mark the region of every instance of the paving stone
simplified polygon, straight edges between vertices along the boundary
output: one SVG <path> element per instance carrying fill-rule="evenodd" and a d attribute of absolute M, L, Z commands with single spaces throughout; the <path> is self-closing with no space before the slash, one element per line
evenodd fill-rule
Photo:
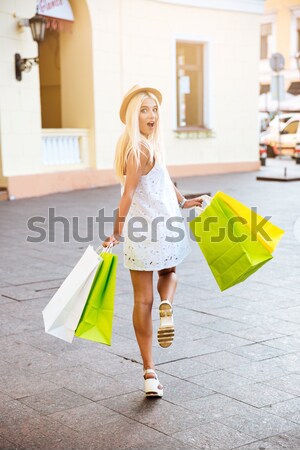
<path fill-rule="evenodd" d="M 261 383 L 257 383 L 255 384 L 251 384 L 240 386 L 238 390 L 229 386 L 227 388 L 223 387 L 222 393 L 230 397 L 256 407 L 262 407 L 267 405 L 276 403 L 293 398 L 295 396 L 274 388 L 273 388 Z"/>
<path fill-rule="evenodd" d="M 106 398 L 124 394 L 133 390 L 124 383 L 115 380 L 111 378 L 82 367 L 77 367 L 76 370 L 72 369 L 67 369 L 54 373 L 44 374 L 40 377 L 46 380 L 50 380 L 58 386 L 63 387 L 88 398 L 95 401 Z"/>
<path fill-rule="evenodd" d="M 299 372 L 300 370 L 300 353 L 294 353 L 290 354 L 287 354 L 280 356 L 276 359 L 278 363 L 279 364 L 288 372 Z"/>
<path fill-rule="evenodd" d="M 92 428 L 98 427 L 100 429 L 104 429 L 105 427 L 109 427 L 110 421 L 115 420 L 119 418 L 119 414 L 118 414 L 110 409 L 105 407 L 98 403 L 90 402 L 88 403 L 90 404 L 80 405 L 79 401 L 75 408 L 75 403 L 73 400 L 73 407 L 63 410 L 65 411 L 56 412 L 50 415 L 49 418 L 65 425 L 77 431 L 83 432 Z"/>
<path fill-rule="evenodd" d="M 143 449 L 148 450 L 191 450 L 196 448 L 194 447 L 184 443 L 181 441 L 165 435 L 164 435 L 154 441 L 150 441 L 146 442 L 143 443 Z M 141 445 L 136 445 L 138 446 L 133 446 L 129 448 L 126 449 L 128 450 L 141 450 Z"/>
<path fill-rule="evenodd" d="M 292 394 L 296 396 L 300 396 L 300 374 L 290 374 L 282 377 L 271 379 L 273 380 L 264 381 L 267 385 L 283 391 Z"/>
<path fill-rule="evenodd" d="M 28 406 L 43 415 L 47 415 L 55 413 L 61 411 L 68 410 L 76 406 L 78 407 L 82 405 L 90 404 L 92 402 L 90 400 L 66 389 L 56 389 L 56 390 L 44 392 L 39 394 L 26 397 L 19 399 L 21 403 Z"/>
<path fill-rule="evenodd" d="M 4 402 L 13 400 L 13 398 L 9 396 L 8 395 L 1 392 L 0 393 L 0 405 Z"/>
<path fill-rule="evenodd" d="M 23 397 L 57 389 L 56 385 L 50 381 L 41 379 L 41 377 L 37 375 L 23 372 L 15 368 L 9 375 L 2 375 L 0 378 L 0 391 L 10 396 L 15 399 L 18 399 Z"/>
<path fill-rule="evenodd" d="M 44 449 L 65 448 L 76 448 L 72 443 L 74 436 L 71 434 L 75 431 L 56 422 L 50 420 L 46 417 L 41 417 L 38 416 L 34 417 L 29 417 L 21 419 L 16 419 L 12 422 L 0 422 L 0 432 L 3 437 L 11 441 L 22 449 Z M 61 447 L 62 443 L 66 447 Z"/>
<path fill-rule="evenodd" d="M 12 443 L 7 440 L 3 439 L 0 435 L 0 446 L 1 450 L 16 450 L 21 448 L 20 446 L 16 446 L 16 445 Z"/>
<path fill-rule="evenodd" d="M 194 445 L 202 449 L 215 449 L 217 450 L 222 449 L 224 450 L 233 448 L 246 443 L 252 442 L 254 439 L 249 436 L 217 422 L 211 422 L 207 424 L 203 424 L 196 428 L 175 434 L 172 436 L 186 443 Z"/>
<path fill-rule="evenodd" d="M 190 342 L 176 342 L 176 334 L 174 341 L 171 347 L 165 348 L 157 347 L 153 347 L 153 355 L 154 361 L 158 364 L 165 363 L 178 360 L 189 357 L 195 357 L 201 355 L 213 353 L 216 349 L 203 343 L 202 344 L 202 340 Z M 130 353 L 125 356 L 138 362 L 142 362 L 141 358 L 140 353 Z"/>
<path fill-rule="evenodd" d="M 57 290 L 60 284 L 56 283 L 56 287 L 51 289 L 44 288 L 43 290 L 37 290 L 32 287 L 32 284 L 26 284 L 18 286 L 12 286 L 0 288 L 1 295 L 13 300 L 21 301 L 34 299 L 42 297 L 46 297 L 51 298 Z"/>
<path fill-rule="evenodd" d="M 222 334 L 218 336 L 214 336 L 203 339 L 201 339 L 201 342 L 206 345 L 210 346 L 219 350 L 234 349 L 232 348 L 244 346 L 253 342 L 228 334 L 227 333 L 226 338 L 225 340 L 224 335 L 222 332 Z"/>
<path fill-rule="evenodd" d="M 121 374 L 131 368 L 133 364 L 132 362 L 119 356 L 105 352 L 100 349 L 94 348 L 96 349 L 73 351 L 68 353 L 65 359 L 74 364 L 83 365 L 88 368 L 105 375 L 111 376 L 112 375 Z"/>
<path fill-rule="evenodd" d="M 101 450 L 111 450 L 126 449 L 135 446 L 140 446 L 140 448 L 144 448 L 144 442 L 155 442 L 155 440 L 161 438 L 161 433 L 160 433 L 152 428 L 144 425 L 143 424 L 125 417 L 117 416 L 109 422 L 109 426 L 105 425 L 105 426 L 93 428 L 89 429 L 87 434 L 82 439 L 82 444 L 85 444 L 85 449 L 95 449 L 101 446 Z"/>
<path fill-rule="evenodd" d="M 281 338 L 282 334 L 275 332 L 277 331 L 267 329 L 264 327 L 251 327 L 251 328 L 232 330 L 231 333 L 232 334 L 239 337 L 250 340 L 254 342 L 262 342 L 267 343 L 266 341 L 277 338 Z"/>
<path fill-rule="evenodd" d="M 56 207 L 57 212 L 70 218 L 78 214 L 83 221 L 79 230 L 84 234 L 84 218 L 95 213 L 100 203 L 111 210 L 119 198 L 119 186 L 59 194 L 14 202 L 0 202 L 1 255 L 6 264 L 0 267 L 0 319 L 2 323 L 0 334 L 0 419 L 1 429 L 0 448 L 81 450 L 100 448 L 105 450 L 130 448 L 219 449 L 235 448 L 254 449 L 264 446 L 270 450 L 299 450 L 300 425 L 298 412 L 300 364 L 300 299 L 299 256 L 296 251 L 292 225 L 296 218 L 293 207 L 296 203 L 294 186 L 273 185 L 271 191 L 255 181 L 252 173 L 187 178 L 180 180 L 180 188 L 185 192 L 193 192 L 200 181 L 213 193 L 216 185 L 247 204 L 255 197 L 261 212 L 271 207 L 275 223 L 287 230 L 271 263 L 242 283 L 225 292 L 220 291 L 197 245 L 193 241 L 191 253 L 183 264 L 178 266 L 178 286 L 174 303 L 176 334 L 174 344 L 168 349 L 160 348 L 155 337 L 158 325 L 159 296 L 155 289 L 153 315 L 154 337 L 154 360 L 159 378 L 164 385 L 163 400 L 146 401 L 143 390 L 142 363 L 131 320 L 133 298 L 129 271 L 118 265 L 115 318 L 112 346 L 102 346 L 76 337 L 71 345 L 45 333 L 41 311 L 82 254 L 86 246 L 73 241 L 63 245 L 63 231 L 59 229 L 54 244 L 43 243 L 35 245 L 26 243 L 26 223 L 29 215 L 47 215 L 48 206 Z M 130 412 L 130 419 L 114 409 L 115 405 Z M 122 259 L 122 247 L 118 246 L 114 250 Z M 274 196 L 280 199 L 284 192 L 285 201 L 273 202 Z M 179 438 L 165 435 L 175 431 Z M 94 427 L 89 428 L 89 418 L 94 420 Z M 195 442 L 187 444 L 187 439 L 194 436 Z M 268 432 L 274 436 L 261 440 Z M 244 441 L 245 435 L 256 442 Z M 259 409 L 252 404 L 265 405 Z M 158 281 L 154 273 L 154 287 Z"/>
<path fill-rule="evenodd" d="M 229 417 L 224 417 L 219 419 L 219 421 L 228 426 L 239 431 L 258 439 L 266 438 L 289 430 L 295 427 L 295 424 L 292 422 L 278 417 L 274 418 L 270 413 L 269 415 L 266 411 L 258 410 L 254 412 L 249 411 L 245 414 L 241 413 L 241 414 Z"/>
<path fill-rule="evenodd" d="M 184 379 L 188 378 L 204 373 L 211 372 L 215 370 L 214 368 L 208 365 L 202 363 L 198 361 L 199 356 L 194 358 L 187 358 L 163 364 L 157 364 L 156 366 L 160 371 L 175 375 L 176 377 Z"/>
<path fill-rule="evenodd" d="M 11 299 L 0 294 L 0 306 L 4 305 L 4 304 L 6 305 L 10 303 L 14 303 L 14 300 Z"/>
<path fill-rule="evenodd" d="M 175 379 L 171 381 L 164 381 L 163 385 L 164 387 L 164 399 L 167 401 L 181 406 L 184 401 L 192 400 L 214 394 L 213 390 L 207 389 L 200 386 L 192 382 L 185 380 Z M 161 382 L 161 376 L 160 379 Z"/>
<path fill-rule="evenodd" d="M 251 383 L 251 381 L 247 378 L 230 373 L 223 370 L 219 370 L 217 371 L 211 372 L 187 378 L 191 382 L 215 391 L 220 391 L 224 386 L 226 387 L 229 385 L 237 389 L 241 386 Z"/>
<path fill-rule="evenodd" d="M 202 364 L 202 363 L 215 369 L 225 369 L 231 367 L 235 367 L 249 362 L 248 358 L 231 353 L 227 351 L 220 351 L 212 353 L 203 355 L 193 358 Z"/>
<path fill-rule="evenodd" d="M 1 352 L 0 358 L 7 362 L 12 363 L 17 362 L 21 360 L 23 361 L 30 362 L 40 357 L 42 358 L 45 354 L 45 352 L 34 347 L 23 343 L 16 342 L 6 346 L 5 352 Z"/>
<path fill-rule="evenodd" d="M 228 319 L 222 318 L 215 318 L 216 320 L 203 325 L 205 327 L 209 329 L 238 336 L 238 333 L 242 333 L 245 330 L 249 329 L 249 325 L 243 323 Z"/>
<path fill-rule="evenodd" d="M 282 449 L 289 450 L 299 450 L 300 446 L 300 440 L 296 438 L 284 433 L 267 439 L 254 442 L 254 443 L 239 447 L 238 446 L 238 450 L 284 450 Z"/>
<path fill-rule="evenodd" d="M 12 335 L 29 331 L 37 329 L 41 327 L 40 323 L 34 322 L 30 322 L 15 318 L 11 315 L 2 313 L 0 315 L 1 326 L 0 333 L 0 337 L 5 336 Z M 6 306 L 6 305 L 2 305 L 2 306 Z"/>
<path fill-rule="evenodd" d="M 279 361 L 280 357 L 276 358 L 273 358 L 261 361 L 251 361 L 246 364 L 236 365 L 233 367 L 226 368 L 226 371 L 245 377 L 257 382 L 263 382 L 275 378 L 279 377 L 288 373 L 286 368 Z"/>
<path fill-rule="evenodd" d="M 196 413 L 202 420 L 207 422 L 217 420 L 221 417 L 226 416 L 236 415 L 249 410 L 253 411 L 253 407 L 241 402 L 234 399 L 221 394 L 215 394 L 207 397 L 189 401 L 181 403 L 183 407 L 191 411 Z"/>
<path fill-rule="evenodd" d="M 234 347 L 230 349 L 230 351 L 236 354 L 249 358 L 249 359 L 258 361 L 276 357 L 285 353 L 283 350 L 281 350 L 263 345 L 264 344 L 255 343 L 257 344 L 252 344 L 246 345 L 239 347 Z"/>
<path fill-rule="evenodd" d="M 266 340 L 263 345 L 268 345 L 268 346 L 284 350 L 288 353 L 290 353 L 294 351 L 296 352 L 300 350 L 300 339 L 293 336 L 286 336 L 278 338 Z"/>
<path fill-rule="evenodd" d="M 1 410 L 0 421 L 1 427 L 7 426 L 11 423 L 13 426 L 14 421 L 21 420 L 25 420 L 31 418 L 39 417 L 39 414 L 31 408 L 23 404 L 16 400 L 10 400 L 12 401 L 3 402 L 1 405 Z M 0 431 L 0 435 L 2 434 Z"/>
<path fill-rule="evenodd" d="M 176 305 L 176 303 L 175 302 L 174 309 L 174 316 L 175 314 L 179 316 L 181 320 L 185 321 L 188 323 L 196 325 L 204 325 L 215 321 L 216 319 L 217 318 L 211 315 L 202 313 L 198 311 L 190 309 L 181 305 Z"/>
<path fill-rule="evenodd" d="M 192 414 L 188 411 L 180 406 L 169 403 L 163 399 L 155 398 L 149 398 L 145 397 L 144 393 L 138 392 L 134 392 L 128 394 L 122 395 L 99 402 L 100 404 L 117 412 L 125 416 L 138 421 L 158 431 L 163 432 L 167 430 L 170 435 L 178 431 L 197 426 L 203 421 L 197 414 Z"/>
<path fill-rule="evenodd" d="M 33 359 L 29 361 L 27 360 L 21 360 L 12 364 L 13 369 L 18 369 L 22 371 L 27 371 L 34 374 L 41 374 L 46 373 L 53 372 L 80 365 L 80 360 L 77 360 L 77 364 L 74 362 L 72 362 L 65 358 L 45 353 L 44 356 Z"/>
<path fill-rule="evenodd" d="M 300 398 L 298 397 L 292 399 L 264 407 L 263 409 L 270 413 L 287 419 L 293 422 L 299 423 L 300 425 Z M 300 431 L 299 434 L 300 436 Z"/>

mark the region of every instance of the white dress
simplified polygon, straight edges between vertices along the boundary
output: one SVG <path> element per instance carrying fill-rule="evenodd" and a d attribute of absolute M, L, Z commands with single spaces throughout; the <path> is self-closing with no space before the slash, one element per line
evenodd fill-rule
<path fill-rule="evenodd" d="M 183 218 L 178 203 L 173 183 L 164 164 L 161 164 L 156 160 L 155 164 L 148 174 L 141 176 L 133 197 L 129 211 L 125 221 L 123 231 L 124 243 L 123 247 L 124 255 L 124 265 L 127 269 L 145 271 L 159 270 L 172 267 L 177 265 L 184 260 L 191 250 Z"/>

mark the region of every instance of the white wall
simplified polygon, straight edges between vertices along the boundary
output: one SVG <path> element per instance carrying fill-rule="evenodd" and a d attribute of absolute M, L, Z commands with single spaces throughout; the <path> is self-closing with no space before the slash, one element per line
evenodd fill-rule
<path fill-rule="evenodd" d="M 243 161 L 257 161 L 258 157 L 257 147 L 258 137 L 257 117 L 258 97 L 259 29 L 260 14 L 214 10 L 176 5 L 152 0 L 111 0 L 109 3 L 103 0 L 88 0 L 93 23 L 94 43 L 95 115 L 96 129 L 97 167 L 102 168 L 112 168 L 115 144 L 122 127 L 118 115 L 120 104 L 124 93 L 133 85 L 137 83 L 153 85 L 163 92 L 163 117 L 167 155 L 167 163 L 172 164 L 186 164 Z M 210 40 L 210 77 L 209 82 L 211 93 L 210 101 L 214 138 L 177 140 L 173 131 L 174 100 L 174 41 L 176 34 L 189 38 L 205 36 Z"/>
<path fill-rule="evenodd" d="M 20 53 L 22 57 L 34 57 L 38 55 L 37 45 L 32 39 L 30 28 L 25 28 L 23 33 L 18 32 L 17 21 L 22 18 L 29 18 L 35 15 L 36 5 L 35 0 L 1 0 L 0 5 L 0 65 L 1 81 L 0 85 L 1 111 L 1 139 L 3 175 L 7 176 L 28 173 L 35 173 L 37 164 L 41 161 L 40 146 L 40 136 L 41 122 L 39 88 L 39 78 L 38 67 L 33 67 L 31 72 L 23 74 L 23 79 L 20 83 L 15 77 L 14 58 L 15 53 Z"/>

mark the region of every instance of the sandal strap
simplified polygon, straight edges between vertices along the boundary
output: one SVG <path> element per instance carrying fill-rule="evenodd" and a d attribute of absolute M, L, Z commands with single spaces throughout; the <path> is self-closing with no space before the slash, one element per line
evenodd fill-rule
<path fill-rule="evenodd" d="M 159 305 L 166 304 L 172 309 L 172 305 L 169 300 L 162 300 L 160 303 L 161 304 Z"/>
<path fill-rule="evenodd" d="M 149 374 L 150 374 L 150 373 L 155 375 L 156 377 L 156 372 L 152 369 L 144 369 L 144 375 Z"/>

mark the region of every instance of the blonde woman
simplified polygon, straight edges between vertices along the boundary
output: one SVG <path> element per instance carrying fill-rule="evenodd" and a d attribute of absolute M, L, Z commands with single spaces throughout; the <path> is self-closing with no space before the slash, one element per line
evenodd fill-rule
<path fill-rule="evenodd" d="M 156 376 L 152 353 L 152 316 L 153 294 L 153 272 L 158 270 L 158 280 L 157 289 L 161 300 L 159 308 L 160 324 L 157 335 L 160 347 L 169 347 L 174 339 L 173 302 L 177 283 L 176 274 L 176 266 L 183 261 L 190 251 L 190 247 L 180 209 L 201 206 L 202 199 L 198 197 L 187 201 L 174 185 L 171 180 L 164 162 L 160 114 L 161 94 L 157 89 L 135 85 L 124 97 L 120 110 L 120 119 L 126 126 L 116 146 L 115 164 L 116 172 L 122 186 L 122 194 L 113 233 L 102 245 L 117 245 L 124 238 L 124 266 L 129 269 L 134 292 L 133 325 L 143 362 L 144 374 L 144 386 L 146 396 L 163 397 L 163 387 Z"/>

